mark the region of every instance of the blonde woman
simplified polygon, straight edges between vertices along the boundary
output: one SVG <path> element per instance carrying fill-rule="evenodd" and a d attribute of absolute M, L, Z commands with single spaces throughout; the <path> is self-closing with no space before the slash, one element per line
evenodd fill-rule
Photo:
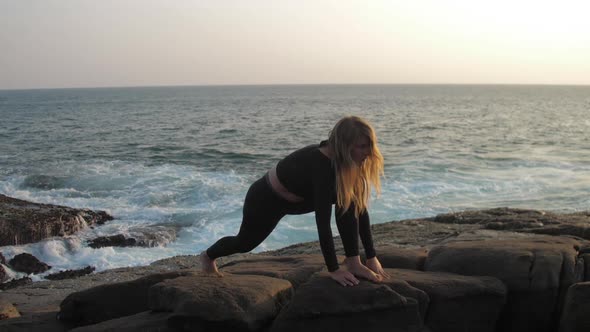
<path fill-rule="evenodd" d="M 238 235 L 222 238 L 201 254 L 202 269 L 206 272 L 220 274 L 215 263 L 216 258 L 240 252 L 249 252 L 259 245 L 273 230 L 281 218 L 288 214 L 301 214 L 314 212 L 319 235 L 320 246 L 329 272 L 332 279 L 344 286 L 352 286 L 359 283 L 358 277 L 377 282 L 388 277 L 377 258 L 373 245 L 367 206 L 372 186 L 379 194 L 380 190 L 380 177 L 383 173 L 383 158 L 377 146 L 375 132 L 369 123 L 355 115 L 340 119 L 330 133 L 328 140 L 315 145 L 308 146 L 291 153 L 251 186 L 246 196 L 243 211 L 243 219 Z M 330 223 L 332 204 L 336 204 L 336 221 L 345 251 L 344 269 L 340 268 L 335 251 Z M 358 241 L 359 235 L 367 258 L 365 266 L 360 260 Z"/>

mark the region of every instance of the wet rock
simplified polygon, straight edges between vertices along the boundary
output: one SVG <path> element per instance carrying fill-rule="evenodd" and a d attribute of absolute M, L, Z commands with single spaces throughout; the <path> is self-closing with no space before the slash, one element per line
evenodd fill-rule
<path fill-rule="evenodd" d="M 264 256 L 231 262 L 222 266 L 220 271 L 238 274 L 263 275 L 276 278 L 285 279 L 291 282 L 294 288 L 296 288 L 303 283 L 307 282 L 314 273 L 325 269 L 325 263 L 322 255 L 301 255 L 274 257 L 272 256 Z"/>
<path fill-rule="evenodd" d="M 580 241 L 571 238 L 543 236 L 530 237 L 517 240 L 490 240 L 480 241 L 476 240 L 452 242 L 432 248 L 429 252 L 425 267 L 425 271 L 442 271 L 471 276 L 493 276 L 503 281 L 508 286 L 509 296 L 500 321 L 500 331 L 530 332 L 555 331 L 559 320 L 559 310 L 568 287 L 578 281 L 577 250 L 580 246 Z"/>
<path fill-rule="evenodd" d="M 0 290 L 6 290 L 19 287 L 25 285 L 32 283 L 32 279 L 28 277 L 22 277 L 24 278 L 16 279 L 3 283 L 0 284 Z"/>
<path fill-rule="evenodd" d="M 0 297 L 0 320 L 4 320 L 7 319 L 20 317 L 20 314 L 13 304 L 5 300 Z"/>
<path fill-rule="evenodd" d="M 73 270 L 68 270 L 62 271 L 45 276 L 45 279 L 52 280 L 57 280 L 70 279 L 85 275 L 92 273 L 95 269 L 95 267 L 89 266 L 86 267 L 81 269 Z"/>
<path fill-rule="evenodd" d="M 14 270 L 18 272 L 23 272 L 29 274 L 40 274 L 52 268 L 48 265 L 42 262 L 32 255 L 27 253 L 21 253 L 12 258 L 9 262 L 10 267 Z"/>
<path fill-rule="evenodd" d="M 179 330 L 192 331 L 256 331 L 268 325 L 288 302 L 292 294 L 292 285 L 287 280 L 255 275 L 233 275 L 226 272 L 223 278 L 207 274 L 202 274 L 178 278 L 164 281 L 150 288 L 150 308 L 155 311 L 173 312 L 173 316 L 168 321 L 169 326 Z"/>
<path fill-rule="evenodd" d="M 8 320 L 0 321 L 0 331 L 5 332 L 35 332 L 39 331 L 46 332 L 65 332 L 70 330 L 72 327 L 56 320 L 56 312 L 48 312 L 42 312 L 30 315 L 23 315 L 17 318 L 13 318 Z"/>
<path fill-rule="evenodd" d="M 77 209 L 56 205 L 34 203 L 13 198 L 0 194 L 0 227 L 2 231 L 0 234 L 0 246 L 14 245 L 18 245 L 37 242 L 50 237 L 71 235 L 82 229 L 95 224 L 101 224 L 113 218 L 104 211 L 93 211 L 86 209 Z"/>
<path fill-rule="evenodd" d="M 313 332 L 336 331 L 396 331 L 419 332 L 422 327 L 418 302 L 414 299 L 405 297 L 394 291 L 386 285 L 372 283 L 364 280 L 354 287 L 344 287 L 334 282 L 327 273 L 321 273 L 316 275 L 308 282 L 299 287 L 290 303 L 275 320 L 271 328 L 271 332 L 309 331 Z"/>
<path fill-rule="evenodd" d="M 0 251 L 0 264 L 2 264 L 6 265 L 7 263 L 5 258 L 3 254 Z"/>
<path fill-rule="evenodd" d="M 173 272 L 154 274 L 130 281 L 103 285 L 68 295 L 60 305 L 59 319 L 63 321 L 69 322 L 77 326 L 94 324 L 105 321 L 117 318 L 131 315 L 148 310 L 148 290 L 151 286 L 168 279 L 172 279 L 191 274 L 187 271 L 175 271 Z"/>
<path fill-rule="evenodd" d="M 561 319 L 559 332 L 585 332 L 590 331 L 590 282 L 575 283 L 568 289 L 563 312 Z"/>
<path fill-rule="evenodd" d="M 128 247 L 137 245 L 136 239 L 132 238 L 126 238 L 123 234 L 118 234 L 118 235 L 99 237 L 89 241 L 88 246 L 92 248 L 113 247 Z"/>

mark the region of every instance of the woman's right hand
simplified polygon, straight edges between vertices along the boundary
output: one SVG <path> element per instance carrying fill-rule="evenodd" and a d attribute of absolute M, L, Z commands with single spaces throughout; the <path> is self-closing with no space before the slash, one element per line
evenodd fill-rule
<path fill-rule="evenodd" d="M 331 272 L 330 273 L 330 277 L 334 280 L 339 283 L 343 286 L 353 286 L 359 284 L 359 280 L 351 273 L 348 271 L 342 269 L 338 269 L 338 270 Z"/>

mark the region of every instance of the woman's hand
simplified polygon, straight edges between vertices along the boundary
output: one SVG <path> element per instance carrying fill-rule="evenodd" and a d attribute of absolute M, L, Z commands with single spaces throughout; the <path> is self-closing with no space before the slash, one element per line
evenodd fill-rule
<path fill-rule="evenodd" d="M 338 269 L 338 270 L 331 272 L 330 273 L 330 277 L 334 280 L 339 283 L 343 286 L 353 286 L 359 284 L 359 280 L 351 273 L 348 271 L 342 269 Z"/>
<path fill-rule="evenodd" d="M 366 266 L 372 271 L 386 279 L 387 279 L 391 278 L 389 274 L 385 272 L 381 265 L 381 264 L 377 258 L 378 257 L 372 257 L 374 258 L 367 259 L 366 262 Z"/>

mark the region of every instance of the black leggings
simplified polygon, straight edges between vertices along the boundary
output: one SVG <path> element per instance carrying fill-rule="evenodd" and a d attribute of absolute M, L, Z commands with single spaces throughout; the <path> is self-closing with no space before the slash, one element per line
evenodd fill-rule
<path fill-rule="evenodd" d="M 209 258 L 214 259 L 236 253 L 245 253 L 254 249 L 268 237 L 280 220 L 287 214 L 291 215 L 304 214 L 314 211 L 313 203 L 308 200 L 300 203 L 292 203 L 282 198 L 275 193 L 269 183 L 267 174 L 252 184 L 248 191 L 244 202 L 242 223 L 237 236 L 229 236 L 221 238 L 206 251 Z M 354 216 L 354 207 L 352 206 L 345 214 L 336 218 L 337 225 L 344 248 L 346 257 L 359 256 L 358 238 L 360 233 L 367 258 L 375 257 L 371 236 L 368 212 L 364 211 L 360 216 L 358 222 Z M 341 212 L 337 211 L 337 215 Z"/>

